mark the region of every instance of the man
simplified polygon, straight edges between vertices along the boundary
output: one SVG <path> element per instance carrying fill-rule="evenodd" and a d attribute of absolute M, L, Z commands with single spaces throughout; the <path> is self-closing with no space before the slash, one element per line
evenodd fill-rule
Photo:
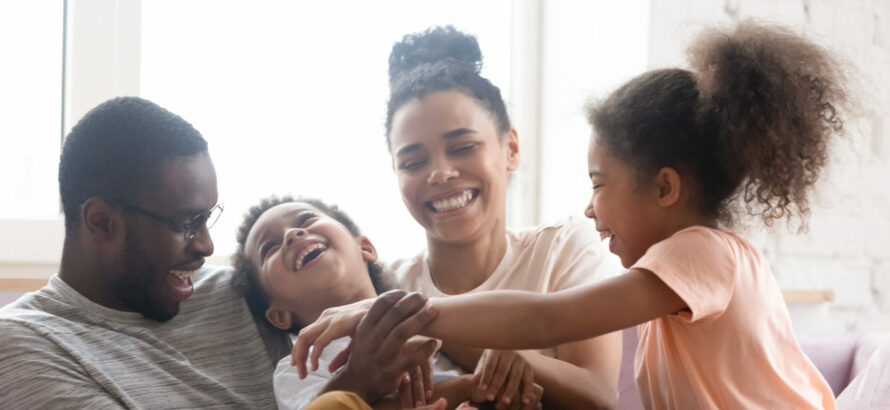
<path fill-rule="evenodd" d="M 275 408 L 271 377 L 275 362 L 288 352 L 289 342 L 282 334 L 268 334 L 254 321 L 240 294 L 233 289 L 229 271 L 201 267 L 214 248 L 208 230 L 223 209 L 217 202 L 216 174 L 203 137 L 188 122 L 151 102 L 133 96 L 110 100 L 93 109 L 73 128 L 65 142 L 60 160 L 59 181 L 66 231 L 60 269 L 47 286 L 0 310 L 0 401 L 4 408 L 202 408 Z"/>

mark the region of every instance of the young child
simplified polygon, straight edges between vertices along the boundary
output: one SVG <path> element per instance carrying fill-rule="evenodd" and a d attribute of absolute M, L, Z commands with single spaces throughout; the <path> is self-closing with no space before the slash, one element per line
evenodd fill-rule
<path fill-rule="evenodd" d="M 650 71 L 628 82 L 603 101 L 589 107 L 589 119 L 593 127 L 588 162 L 594 192 L 586 212 L 629 272 L 613 279 L 548 295 L 519 292 L 498 292 L 431 299 L 438 314 L 423 333 L 469 345 L 500 349 L 533 348 L 581 339 L 639 324 L 640 343 L 634 360 L 638 388 L 646 408 L 835 408 L 830 387 L 796 342 L 786 305 L 765 258 L 748 241 L 724 228 L 732 225 L 736 198 L 767 225 L 781 219 L 799 217 L 805 227 L 809 193 L 827 159 L 830 138 L 844 129 L 838 112 L 846 100 L 842 71 L 826 51 L 782 28 L 745 22 L 728 31 L 710 30 L 699 36 L 688 51 L 693 70 L 669 69 Z M 334 311 L 303 331 L 294 346 L 294 360 L 303 367 L 308 345 L 348 331 L 363 308 Z"/>
<path fill-rule="evenodd" d="M 388 288 L 377 259 L 376 250 L 368 238 L 361 235 L 357 226 L 342 210 L 318 200 L 271 197 L 249 210 L 238 232 L 239 247 L 233 259 L 235 270 L 251 311 L 277 328 L 296 333 L 303 323 L 311 323 L 324 309 L 373 298 Z M 274 386 L 277 402 L 281 408 L 303 408 L 319 394 L 334 390 L 352 391 L 376 408 L 399 408 L 396 400 L 385 397 L 397 387 L 398 377 L 408 369 L 416 369 L 419 362 L 428 364 L 436 343 L 404 347 L 395 330 L 379 324 L 362 337 L 357 330 L 346 369 L 332 374 L 328 369 L 327 363 L 335 360 L 335 354 L 349 345 L 348 338 L 341 338 L 323 359 L 325 365 L 302 381 L 287 357 L 280 361 L 274 374 Z M 456 371 L 442 371 L 441 357 L 434 366 L 431 382 L 436 383 L 428 396 L 445 397 L 451 409 L 461 402 L 472 398 L 472 375 L 461 375 Z M 414 400 L 409 400 L 410 407 L 421 404 Z M 420 392 L 413 397 L 424 395 Z"/>

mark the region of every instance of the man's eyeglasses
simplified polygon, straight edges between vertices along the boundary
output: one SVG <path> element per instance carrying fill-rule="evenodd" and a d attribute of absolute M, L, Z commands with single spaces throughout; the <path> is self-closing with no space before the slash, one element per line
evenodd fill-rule
<path fill-rule="evenodd" d="M 105 198 L 108 202 L 119 205 L 130 210 L 138 212 L 155 220 L 167 224 L 169 228 L 175 232 L 182 232 L 186 241 L 194 239 L 200 229 L 205 226 L 209 229 L 216 223 L 223 210 L 223 204 L 218 204 L 207 211 L 197 214 L 193 216 L 185 222 L 176 222 L 161 216 L 137 206 L 121 200 L 110 198 Z"/>

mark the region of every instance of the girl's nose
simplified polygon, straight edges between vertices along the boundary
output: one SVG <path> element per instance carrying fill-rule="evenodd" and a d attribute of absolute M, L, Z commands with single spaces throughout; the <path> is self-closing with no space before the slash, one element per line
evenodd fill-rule
<path fill-rule="evenodd" d="M 596 219 L 596 216 L 593 205 L 591 200 L 591 203 L 590 201 L 585 209 L 584 214 L 588 218 L 592 219 Z"/>

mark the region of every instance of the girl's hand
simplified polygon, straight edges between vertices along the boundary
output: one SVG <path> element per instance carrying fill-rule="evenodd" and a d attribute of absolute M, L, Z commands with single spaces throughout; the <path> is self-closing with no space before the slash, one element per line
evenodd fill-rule
<path fill-rule="evenodd" d="M 395 290 L 384 293 L 376 299 L 369 299 L 347 305 L 326 309 L 315 322 L 303 328 L 296 339 L 293 347 L 291 365 L 298 367 L 298 372 L 301 379 L 307 376 L 306 360 L 310 357 L 313 371 L 318 369 L 318 360 L 325 347 L 332 341 L 342 337 L 352 335 L 361 320 L 367 313 L 376 309 L 378 314 L 383 315 L 389 321 L 405 322 L 429 319 L 415 313 L 433 314 L 433 310 L 426 307 L 426 298 L 416 293 L 409 294 L 402 290 Z M 404 339 L 412 335 L 404 335 Z M 406 326 L 399 325 L 403 330 Z M 309 352 L 312 348 L 311 357 Z"/>
<path fill-rule="evenodd" d="M 540 394 L 536 395 L 534 390 L 534 376 L 532 367 L 520 353 L 510 350 L 496 350 L 486 349 L 479 360 L 474 375 L 476 386 L 473 396 L 474 400 L 494 401 L 496 409 L 517 409 L 525 407 L 540 400 Z"/>
<path fill-rule="evenodd" d="M 435 316 L 424 309 L 425 299 L 405 297 L 393 304 L 386 301 L 375 303 L 355 328 L 348 358 L 345 367 L 328 382 L 324 389 L 352 391 L 368 403 L 374 403 L 393 392 L 406 383 L 406 373 L 416 373 L 412 378 L 418 382 L 418 389 L 412 392 L 412 402 L 414 406 L 423 406 L 426 402 L 426 394 L 423 383 L 423 368 L 429 369 L 431 358 L 439 346 L 439 341 L 426 338 L 409 343 L 409 338 L 425 326 Z"/>

